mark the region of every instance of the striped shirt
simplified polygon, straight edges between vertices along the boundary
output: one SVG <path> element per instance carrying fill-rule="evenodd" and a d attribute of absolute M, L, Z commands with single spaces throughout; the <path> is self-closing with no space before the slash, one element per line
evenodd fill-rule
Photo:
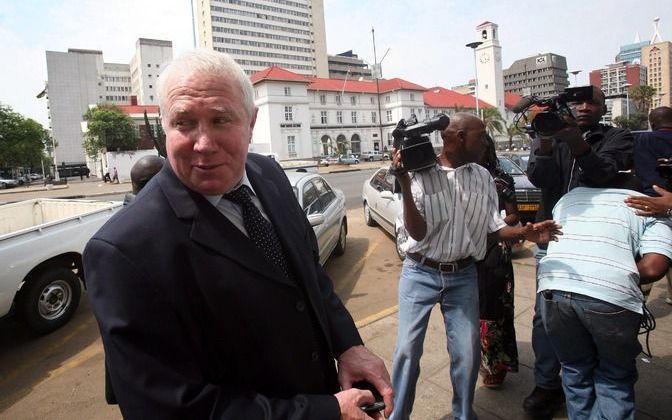
<path fill-rule="evenodd" d="M 406 240 L 401 246 L 402 251 L 418 253 L 430 259 L 443 262 L 455 261 L 469 257 L 479 260 L 485 256 L 487 234 L 498 230 L 506 225 L 499 212 L 498 199 L 494 181 L 486 169 L 474 163 L 469 163 L 456 168 L 447 168 L 438 165 L 432 168 L 411 174 L 411 191 L 415 205 L 426 222 L 427 230 L 425 237 L 420 241 L 416 241 L 406 234 Z M 403 208 L 398 225 L 403 228 Z"/>
<path fill-rule="evenodd" d="M 634 210 L 625 205 L 624 200 L 628 196 L 641 194 L 630 190 L 577 187 L 562 197 L 553 209 L 553 219 L 562 226 L 563 233 L 558 242 L 550 242 L 545 258 L 540 259 L 538 271 L 539 290 L 560 290 L 589 296 L 641 314 L 644 299 L 639 286 L 639 275 L 634 256 L 655 253 L 672 258 L 672 225 L 667 219 L 637 216 Z"/>

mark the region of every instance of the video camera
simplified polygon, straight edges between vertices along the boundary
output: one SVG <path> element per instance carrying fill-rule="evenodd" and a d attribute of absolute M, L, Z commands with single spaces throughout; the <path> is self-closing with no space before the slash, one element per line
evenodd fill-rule
<path fill-rule="evenodd" d="M 523 119 L 526 130 L 529 134 L 538 134 L 542 136 L 551 136 L 568 125 L 563 120 L 564 115 L 572 118 L 576 117 L 568 105 L 575 102 L 579 103 L 593 100 L 593 86 L 581 86 L 583 87 L 566 88 L 563 92 L 556 96 L 545 98 L 540 98 L 533 96 L 527 96 L 522 98 L 512 109 L 514 113 L 518 114 L 514 120 L 514 124 L 519 125 L 521 119 Z M 534 106 L 546 108 L 535 115 L 530 122 L 527 118 L 527 111 Z"/>
<path fill-rule="evenodd" d="M 407 120 L 401 119 L 392 134 L 394 139 L 394 147 L 401 152 L 401 166 L 397 168 L 391 168 L 390 173 L 398 175 L 403 174 L 409 171 L 418 171 L 432 167 L 436 164 L 436 154 L 429 138 L 426 134 L 430 133 L 437 130 L 443 130 L 449 125 L 450 119 L 446 114 L 441 113 L 431 118 L 417 123 L 417 118 L 414 114 Z"/>

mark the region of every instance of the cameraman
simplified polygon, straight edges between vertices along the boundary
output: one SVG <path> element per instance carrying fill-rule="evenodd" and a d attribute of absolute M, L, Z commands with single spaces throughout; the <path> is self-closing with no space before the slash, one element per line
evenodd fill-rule
<path fill-rule="evenodd" d="M 408 234 L 408 240 L 401 245 L 406 254 L 399 282 L 399 326 L 393 365 L 394 410 L 390 419 L 408 419 L 412 410 L 415 388 L 419 373 L 420 356 L 431 310 L 435 304 L 440 303 L 445 326 L 451 363 L 450 372 L 453 388 L 452 413 L 455 419 L 472 419 L 476 417 L 472 406 L 480 359 L 478 287 L 477 273 L 474 261 L 482 259 L 485 253 L 487 234 L 492 232 L 501 240 L 525 239 L 538 242 L 554 240 L 560 228 L 551 220 L 519 227 L 507 226 L 499 213 L 498 200 L 494 182 L 487 169 L 477 164 L 482 158 L 486 145 L 486 135 L 484 123 L 473 114 L 459 113 L 452 117 L 447 128 L 442 131 L 443 146 L 437 165 L 411 173 L 397 173 L 402 192 L 401 226 Z M 401 162 L 401 151 L 394 149 L 392 166 L 399 169 Z"/>
<path fill-rule="evenodd" d="M 551 219 L 553 207 L 562 196 L 577 186 L 600 187 L 616 186 L 614 182 L 619 171 L 632 169 L 633 137 L 629 130 L 600 124 L 600 120 L 606 112 L 605 98 L 603 92 L 593 85 L 591 99 L 578 103 L 570 103 L 575 111 L 575 119 L 565 118 L 567 126 L 550 137 L 537 137 L 532 144 L 527 174 L 530 181 L 542 190 L 541 205 L 536 217 L 536 221 Z M 533 321 L 532 342 L 535 355 L 535 388 L 523 403 L 524 410 L 531 414 L 550 415 L 564 404 L 564 396 L 559 375 L 560 364 L 549 341 L 541 319 L 539 294 L 537 294 Z M 537 262 L 546 254 L 546 247 L 539 247 L 536 257 Z"/>

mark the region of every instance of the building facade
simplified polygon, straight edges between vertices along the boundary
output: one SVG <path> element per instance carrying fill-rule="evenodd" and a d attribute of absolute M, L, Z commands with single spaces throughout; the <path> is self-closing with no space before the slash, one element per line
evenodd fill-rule
<path fill-rule="evenodd" d="M 197 0 L 197 16 L 200 46 L 228 53 L 238 62 L 249 75 L 273 66 L 278 66 L 302 75 L 322 77 L 328 77 L 328 68 L 323 0 L 274 0 L 256 1 L 234 0 Z"/>
<path fill-rule="evenodd" d="M 641 60 L 642 48 L 650 44 L 650 41 L 635 41 L 634 43 L 628 44 L 621 46 L 618 54 L 616 55 L 615 60 L 616 63 L 621 62 L 628 64 L 641 64 Z"/>
<path fill-rule="evenodd" d="M 656 89 L 657 94 L 653 99 L 652 107 L 667 106 L 671 104 L 670 89 L 672 85 L 672 43 L 668 41 L 664 41 L 648 45 L 642 48 L 642 64 L 647 67 L 647 85 Z"/>
<path fill-rule="evenodd" d="M 340 54 L 328 56 L 329 76 L 330 79 L 349 79 L 358 80 L 361 78 L 365 80 L 372 80 L 372 72 L 366 63 L 350 50 Z"/>
<path fill-rule="evenodd" d="M 625 89 L 639 86 L 646 85 L 647 81 L 647 71 L 646 67 L 639 64 L 630 64 L 623 62 L 619 62 L 613 64 L 607 65 L 607 67 L 591 71 L 589 75 L 589 80 L 591 85 L 599 87 L 604 93 L 606 97 L 625 95 Z"/>
<path fill-rule="evenodd" d="M 532 95 L 540 97 L 546 97 L 556 95 L 569 86 L 567 70 L 567 65 L 565 57 L 551 53 L 546 53 L 514 61 L 509 68 L 504 70 L 504 88 L 506 92 L 514 93 L 523 96 Z"/>
<path fill-rule="evenodd" d="M 141 39 L 136 44 L 136 51 L 130 64 L 104 63 L 102 51 L 79 49 L 70 49 L 66 52 L 46 51 L 47 71 L 48 79 L 45 90 L 40 96 L 47 96 L 51 134 L 55 142 L 54 159 L 56 163 L 82 163 L 87 160 L 82 145 L 84 138 L 83 115 L 90 107 L 100 104 L 129 105 L 133 96 L 137 96 L 141 102 L 143 97 L 150 104 L 156 104 L 155 83 L 159 73 L 172 57 L 172 43 L 168 41 Z"/>
<path fill-rule="evenodd" d="M 136 51 L 130 62 L 130 73 L 131 77 L 132 93 L 137 98 L 138 103 L 147 105 L 152 104 L 158 104 L 158 96 L 156 92 L 156 83 L 158 76 L 163 69 L 172 59 L 172 41 L 139 38 L 136 42 Z"/>

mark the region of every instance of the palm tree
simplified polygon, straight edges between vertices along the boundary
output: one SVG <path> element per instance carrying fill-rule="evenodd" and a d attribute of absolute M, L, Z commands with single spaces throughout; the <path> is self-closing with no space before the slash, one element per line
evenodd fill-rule
<path fill-rule="evenodd" d="M 648 114 L 650 108 L 652 104 L 653 97 L 657 95 L 657 90 L 653 87 L 645 85 L 641 85 L 633 88 L 629 94 L 630 98 L 636 104 L 636 108 L 641 112 Z"/>
<path fill-rule="evenodd" d="M 486 130 L 490 136 L 494 138 L 496 133 L 502 133 L 504 130 L 505 121 L 502 117 L 497 108 L 485 108 L 481 110 L 482 114 L 482 118 L 484 123 L 486 127 Z"/>
<path fill-rule="evenodd" d="M 517 125 L 512 123 L 506 127 L 506 133 L 509 138 L 509 147 L 508 145 L 509 150 L 513 150 L 513 139 L 514 137 L 518 137 L 525 138 L 522 136 L 523 132 Z"/>

